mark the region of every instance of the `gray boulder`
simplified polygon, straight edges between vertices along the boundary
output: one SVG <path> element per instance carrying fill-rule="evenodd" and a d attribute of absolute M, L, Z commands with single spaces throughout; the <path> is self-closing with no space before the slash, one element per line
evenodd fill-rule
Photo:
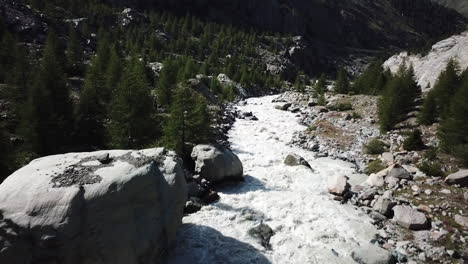
<path fill-rule="evenodd" d="M 391 170 L 388 173 L 386 177 L 388 178 L 407 179 L 412 179 L 412 175 L 401 166 L 399 164 L 395 164 Z"/>
<path fill-rule="evenodd" d="M 395 204 L 391 199 L 384 197 L 386 196 L 380 196 L 376 201 L 373 207 L 374 210 L 379 213 L 385 216 L 390 217 L 391 217 L 392 212 L 392 208 L 396 205 Z"/>
<path fill-rule="evenodd" d="M 396 260 L 392 254 L 386 250 L 374 244 L 368 243 L 360 246 L 351 253 L 351 258 L 360 264 L 392 264 L 396 263 Z"/>
<path fill-rule="evenodd" d="M 465 170 L 461 170 L 446 177 L 445 182 L 448 184 L 458 184 L 462 186 L 463 187 L 468 187 L 468 171 L 466 168 Z"/>
<path fill-rule="evenodd" d="M 302 157 L 296 154 L 292 153 L 291 153 L 286 156 L 284 163 L 289 166 L 305 166 L 309 168 L 311 168 L 310 164 Z"/>
<path fill-rule="evenodd" d="M 226 181 L 234 181 L 243 180 L 243 166 L 237 155 L 236 155 L 228 149 L 223 147 L 216 147 L 212 145 L 196 145 L 193 149 L 191 156 L 195 163 L 195 172 L 199 174 L 203 178 L 213 183 L 218 183 Z"/>
<path fill-rule="evenodd" d="M 468 217 L 465 217 L 457 214 L 457 215 L 454 216 L 454 218 L 455 222 L 464 228 L 468 228 Z"/>
<path fill-rule="evenodd" d="M 409 206 L 398 205 L 393 208 L 394 216 L 394 220 L 400 225 L 408 229 L 413 230 L 428 230 L 431 226 L 429 221 L 424 213 L 420 212 L 413 208 Z"/>
<path fill-rule="evenodd" d="M 0 185 L 0 263 L 16 264 L 37 263 L 59 263 L 146 264 L 158 262 L 160 257 L 171 245 L 174 241 L 177 229 L 180 225 L 187 196 L 187 189 L 181 161 L 172 153 L 161 148 L 136 151 L 115 150 L 106 152 L 74 153 L 44 157 L 33 161 L 28 165 L 15 172 Z M 105 165 L 97 160 L 101 156 L 108 153 L 111 161 Z"/>

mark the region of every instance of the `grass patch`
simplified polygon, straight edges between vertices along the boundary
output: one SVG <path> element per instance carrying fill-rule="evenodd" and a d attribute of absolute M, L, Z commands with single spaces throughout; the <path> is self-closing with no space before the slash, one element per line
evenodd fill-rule
<path fill-rule="evenodd" d="M 369 143 L 364 146 L 365 152 L 368 154 L 374 155 L 378 155 L 384 153 L 389 146 L 387 144 L 380 140 L 376 139 L 372 139 Z"/>
<path fill-rule="evenodd" d="M 375 160 L 370 162 L 369 163 L 366 169 L 365 168 L 365 173 L 369 175 L 373 173 L 377 173 L 377 172 L 381 171 L 386 168 L 385 164 L 383 164 L 383 162 L 379 160 Z"/>
<path fill-rule="evenodd" d="M 328 108 L 333 111 L 340 111 L 340 112 L 344 111 L 348 111 L 353 109 L 352 104 L 347 102 L 345 103 L 340 103 L 333 105 L 329 106 Z"/>

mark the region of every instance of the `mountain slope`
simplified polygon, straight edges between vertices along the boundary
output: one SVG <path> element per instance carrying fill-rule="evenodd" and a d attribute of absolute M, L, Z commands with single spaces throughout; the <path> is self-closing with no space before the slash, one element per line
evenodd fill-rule
<path fill-rule="evenodd" d="M 432 0 L 446 7 L 451 8 L 457 11 L 466 17 L 468 17 L 468 1 L 464 0 Z"/>
<path fill-rule="evenodd" d="M 419 55 L 410 55 L 406 51 L 391 57 L 384 63 L 384 67 L 389 69 L 393 72 L 396 72 L 402 63 L 412 64 L 414 68 L 418 83 L 423 89 L 425 92 L 428 85 L 433 86 L 441 72 L 445 69 L 448 61 L 453 58 L 457 60 L 462 71 L 468 67 L 468 32 L 464 32 L 464 33 L 450 37 L 435 44 L 427 55 L 423 56 Z"/>

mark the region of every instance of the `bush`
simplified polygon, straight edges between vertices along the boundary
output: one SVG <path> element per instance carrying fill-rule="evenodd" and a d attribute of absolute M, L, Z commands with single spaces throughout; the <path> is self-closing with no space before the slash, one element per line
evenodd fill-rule
<path fill-rule="evenodd" d="M 365 150 L 365 151 L 367 154 L 376 155 L 381 154 L 387 150 L 385 149 L 389 146 L 380 140 L 376 139 L 372 139 L 368 144 L 364 146 Z"/>
<path fill-rule="evenodd" d="M 423 141 L 421 136 L 422 134 L 420 130 L 416 129 L 414 130 L 413 130 L 405 140 L 403 143 L 403 146 L 405 150 L 412 151 L 421 150 L 425 148 L 425 145 Z"/>
<path fill-rule="evenodd" d="M 424 159 L 431 161 L 435 160 L 437 156 L 437 148 L 433 147 L 429 148 L 424 154 L 424 156 L 423 154 Z"/>
<path fill-rule="evenodd" d="M 440 163 L 436 161 L 423 161 L 418 167 L 422 172 L 429 176 L 444 176 L 444 172 L 442 171 L 442 167 Z"/>
<path fill-rule="evenodd" d="M 375 160 L 370 162 L 365 170 L 365 173 L 369 175 L 373 173 L 377 173 L 377 172 L 381 171 L 386 168 L 382 161 L 378 160 Z"/>
<path fill-rule="evenodd" d="M 359 113 L 355 112 L 352 113 L 352 118 L 355 119 L 361 119 L 362 117 Z"/>
<path fill-rule="evenodd" d="M 335 105 L 330 106 L 329 109 L 333 111 L 348 111 L 353 109 L 352 104 L 348 102 L 346 103 L 339 103 Z"/>

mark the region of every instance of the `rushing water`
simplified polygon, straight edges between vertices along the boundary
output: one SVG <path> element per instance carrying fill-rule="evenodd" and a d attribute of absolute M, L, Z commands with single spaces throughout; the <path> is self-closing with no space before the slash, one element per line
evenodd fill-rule
<path fill-rule="evenodd" d="M 259 121 L 237 120 L 229 134 L 232 149 L 240 158 L 244 166 L 245 182 L 234 185 L 226 186 L 219 190 L 221 198 L 219 202 L 205 207 L 200 211 L 184 218 L 183 225 L 178 233 L 177 246 L 171 254 L 169 263 L 192 264 L 228 263 L 237 264 L 259 263 L 263 264 L 272 263 L 284 264 L 289 263 L 355 263 L 350 257 L 351 251 L 361 243 L 370 242 L 376 231 L 367 215 L 347 205 L 341 205 L 332 199 L 327 192 L 327 178 L 336 174 L 342 174 L 359 179 L 350 163 L 325 158 L 315 159 L 313 153 L 288 144 L 292 138 L 294 132 L 307 129 L 303 126 L 298 124 L 296 114 L 275 109 L 272 101 L 275 96 L 248 99 L 246 106 L 238 106 L 239 110 L 252 113 L 258 117 Z M 271 239 L 272 250 L 266 250 L 258 240 L 249 235 L 249 230 L 263 222 L 272 228 L 276 234 Z M 311 164 L 313 171 L 304 167 L 288 167 L 282 162 L 288 153 L 295 153 L 301 155 Z"/>

